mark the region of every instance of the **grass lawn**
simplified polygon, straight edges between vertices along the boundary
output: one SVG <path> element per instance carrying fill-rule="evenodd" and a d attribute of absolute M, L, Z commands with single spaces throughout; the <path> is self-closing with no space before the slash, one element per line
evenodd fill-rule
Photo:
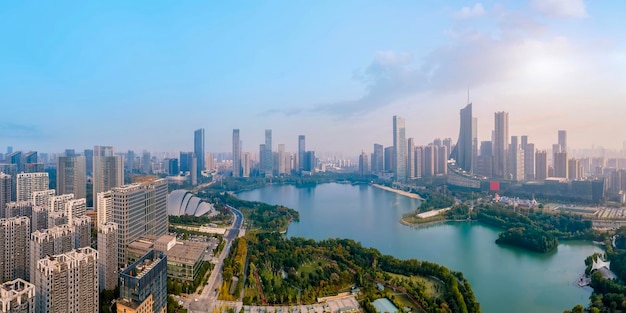
<path fill-rule="evenodd" d="M 437 280 L 429 277 L 417 276 L 412 276 L 410 277 L 391 273 L 387 273 L 392 277 L 398 279 L 408 279 L 419 282 L 426 287 L 426 292 L 428 297 L 437 298 L 442 298 L 442 291 L 444 288 L 443 284 Z"/>

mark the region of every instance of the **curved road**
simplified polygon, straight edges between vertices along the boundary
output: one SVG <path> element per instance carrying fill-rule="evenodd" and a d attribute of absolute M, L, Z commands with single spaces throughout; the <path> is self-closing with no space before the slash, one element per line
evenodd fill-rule
<path fill-rule="evenodd" d="M 213 312 L 213 308 L 217 300 L 217 292 L 214 290 L 218 289 L 222 281 L 222 268 L 224 260 L 228 254 L 232 244 L 232 242 L 238 235 L 243 222 L 243 214 L 238 210 L 231 206 L 227 206 L 234 215 L 234 221 L 230 228 L 224 236 L 226 242 L 223 250 L 218 259 L 206 285 L 205 285 L 200 296 L 190 294 L 190 298 L 184 303 L 184 307 L 188 308 L 189 313 L 209 313 Z"/>

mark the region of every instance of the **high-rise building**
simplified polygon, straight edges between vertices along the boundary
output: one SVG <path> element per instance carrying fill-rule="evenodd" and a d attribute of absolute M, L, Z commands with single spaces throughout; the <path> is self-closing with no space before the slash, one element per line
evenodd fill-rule
<path fill-rule="evenodd" d="M 393 172 L 395 165 L 394 149 L 393 146 L 389 146 L 384 148 L 384 171 L 389 172 Z"/>
<path fill-rule="evenodd" d="M 201 177 L 201 173 L 205 168 L 205 132 L 204 128 L 200 128 L 194 132 L 194 152 L 196 159 L 196 173 L 197 177 Z"/>
<path fill-rule="evenodd" d="M 35 286 L 22 279 L 16 279 L 3 283 L 0 287 L 0 313 L 31 313 L 35 312 Z"/>
<path fill-rule="evenodd" d="M 369 175 L 369 162 L 367 154 L 363 151 L 362 152 L 359 157 L 359 175 L 364 176 Z"/>
<path fill-rule="evenodd" d="M 241 175 L 241 144 L 240 133 L 239 129 L 233 129 L 232 141 L 233 163 L 232 167 L 233 169 L 233 177 L 240 177 Z"/>
<path fill-rule="evenodd" d="M 305 146 L 305 136 L 303 135 L 299 135 L 298 138 L 298 156 L 297 154 L 298 162 L 298 166 L 296 167 L 298 171 L 300 171 L 304 170 L 304 160 L 306 151 Z"/>
<path fill-rule="evenodd" d="M 26 216 L 30 218 L 32 215 L 32 207 L 33 209 L 32 201 L 18 201 L 16 202 L 10 202 L 5 205 L 5 214 L 6 218 L 16 217 L 21 216 Z"/>
<path fill-rule="evenodd" d="M 191 170 L 191 166 L 193 157 L 193 152 L 180 152 L 179 162 L 180 166 L 180 171 L 183 172 L 188 172 Z"/>
<path fill-rule="evenodd" d="M 99 224 L 97 238 L 99 259 L 98 259 L 99 285 L 100 283 L 99 290 L 101 291 L 105 289 L 112 290 L 117 287 L 118 279 L 118 255 L 119 251 L 118 246 L 118 227 L 117 223 L 107 222 Z"/>
<path fill-rule="evenodd" d="M 285 149 L 285 145 L 283 144 L 278 144 L 278 150 L 277 159 L 278 165 L 277 169 L 278 169 L 277 173 L 279 176 L 283 176 L 287 174 L 286 166 Z"/>
<path fill-rule="evenodd" d="M 98 257 L 97 251 L 89 247 L 69 251 L 71 252 L 50 256 L 37 261 L 36 270 L 34 274 L 34 284 L 36 288 L 36 313 L 54 312 L 63 313 L 78 312 L 85 313 L 89 312 L 94 313 L 99 313 L 99 299 L 97 261 Z"/>
<path fill-rule="evenodd" d="M 9 201 L 16 201 L 17 197 L 17 175 L 18 171 L 17 166 L 16 164 L 0 164 L 0 173 L 3 173 L 10 176 L 11 178 L 11 195 Z"/>
<path fill-rule="evenodd" d="M 449 154 L 449 151 L 447 150 L 447 146 L 441 145 L 439 146 L 435 146 L 435 150 L 436 156 L 435 160 L 436 164 L 436 175 L 447 175 L 447 162 Z"/>
<path fill-rule="evenodd" d="M 152 167 L 151 156 L 149 152 L 147 151 L 143 151 L 141 159 L 141 173 L 144 174 L 151 174 L 152 172 Z"/>
<path fill-rule="evenodd" d="M 408 139 L 407 148 L 407 178 L 410 179 L 414 179 L 416 178 L 415 171 L 415 143 L 414 138 L 410 138 Z"/>
<path fill-rule="evenodd" d="M 30 236 L 30 250 L 29 271 L 25 278 L 32 281 L 38 260 L 48 256 L 65 253 L 71 251 L 74 247 L 75 236 L 73 232 L 74 228 L 68 224 L 64 224 L 39 231 L 34 231 Z"/>
<path fill-rule="evenodd" d="M 49 187 L 49 180 L 48 173 L 23 173 L 17 174 L 16 185 L 17 183 L 17 201 L 28 201 L 32 200 L 33 192 L 47 190 Z"/>
<path fill-rule="evenodd" d="M 93 165 L 93 159 L 94 153 L 93 149 L 85 149 L 83 155 L 84 153 L 85 161 L 85 173 L 90 176 L 92 175 Z"/>
<path fill-rule="evenodd" d="M 527 136 L 522 136 L 522 148 L 524 152 L 524 171 L 525 171 L 524 175 L 526 180 L 533 180 L 535 176 L 535 145 L 532 143 L 527 143 Z M 526 139 L 523 138 L 526 137 Z"/>
<path fill-rule="evenodd" d="M 374 144 L 374 150 L 372 156 L 371 162 L 372 162 L 371 170 L 374 172 L 380 172 L 384 171 L 384 149 L 382 145 L 378 144 Z"/>
<path fill-rule="evenodd" d="M 250 175 L 250 161 L 251 163 L 250 157 L 250 153 L 243 153 L 242 164 L 242 177 L 249 177 Z"/>
<path fill-rule="evenodd" d="M 116 302 L 117 308 L 117 312 L 127 312 L 123 309 L 132 309 L 137 312 L 146 312 L 165 313 L 167 309 L 167 257 L 162 251 L 152 250 L 122 271 L 119 276 L 119 294 L 120 298 Z"/>
<path fill-rule="evenodd" d="M 111 199 L 113 218 L 106 217 L 106 221 L 115 222 L 118 226 L 118 233 L 119 251 L 118 264 L 127 264 L 126 248 L 128 244 L 145 235 L 151 235 L 160 236 L 166 234 L 168 225 L 167 214 L 167 206 L 166 202 L 168 189 L 167 180 L 163 179 L 158 179 L 153 181 L 140 184 L 136 183 L 122 186 L 111 189 Z"/>
<path fill-rule="evenodd" d="M 423 147 L 419 146 L 415 147 L 413 151 L 409 151 L 409 153 L 413 153 L 414 155 L 414 172 L 415 178 L 419 178 L 423 177 L 422 171 L 423 159 Z"/>
<path fill-rule="evenodd" d="M 472 105 L 470 102 L 466 107 L 460 110 L 460 125 L 459 138 L 455 147 L 452 153 L 452 157 L 455 158 L 457 166 L 469 173 L 473 172 L 472 168 L 474 161 L 475 135 L 472 111 Z"/>
<path fill-rule="evenodd" d="M 493 177 L 493 150 L 492 141 L 482 141 L 480 145 L 480 153 L 478 157 L 477 157 L 475 173 L 482 176 L 487 177 Z"/>
<path fill-rule="evenodd" d="M 110 190 L 111 188 L 123 185 L 124 179 L 123 160 L 121 156 L 113 156 L 113 151 L 111 147 L 94 146 L 94 158 L 93 165 L 94 163 L 93 176 L 93 195 Z M 97 203 L 98 202 L 94 201 L 96 211 L 98 210 Z"/>
<path fill-rule="evenodd" d="M 306 151 L 305 156 L 305 162 L 304 171 L 310 172 L 314 172 L 317 164 L 317 160 L 315 156 L 315 152 L 313 151 Z"/>
<path fill-rule="evenodd" d="M 578 180 L 582 178 L 583 174 L 583 172 L 578 160 L 573 158 L 568 160 L 568 178 L 571 180 Z"/>
<path fill-rule="evenodd" d="M 128 150 L 124 161 L 124 167 L 126 171 L 127 172 L 132 173 L 134 172 L 136 168 L 135 163 L 135 159 L 136 159 L 134 151 L 130 150 Z"/>
<path fill-rule="evenodd" d="M 567 131 L 565 130 L 559 130 L 558 133 L 558 144 L 561 152 L 567 152 Z"/>
<path fill-rule="evenodd" d="M 545 180 L 548 176 L 548 165 L 547 151 L 543 150 L 544 151 L 536 151 L 535 156 L 535 179 L 538 180 Z"/>
<path fill-rule="evenodd" d="M 435 152 L 437 148 L 433 145 L 429 145 L 424 147 L 423 147 L 422 170 L 422 177 L 431 177 L 435 175 L 436 171 L 436 154 Z"/>
<path fill-rule="evenodd" d="M 71 226 L 73 227 L 74 241 L 74 248 L 78 248 L 89 247 L 91 244 L 91 218 L 85 215 L 78 217 L 74 217 L 71 222 Z"/>
<path fill-rule="evenodd" d="M 66 156 L 66 157 L 57 157 L 57 173 L 56 190 L 58 195 L 67 194 L 74 194 L 74 197 L 78 199 L 86 197 L 86 162 L 84 156 Z"/>
<path fill-rule="evenodd" d="M 263 162 L 262 167 L 265 177 L 271 177 L 273 172 L 273 166 L 272 143 L 272 129 L 265 129 L 265 140 L 264 151 L 262 151 L 263 155 Z"/>
<path fill-rule="evenodd" d="M 508 132 L 509 116 L 507 112 L 496 112 L 494 116 L 495 118 L 495 123 L 493 143 L 494 161 L 494 173 L 496 177 L 505 177 L 507 170 L 508 142 L 509 137 Z"/>
<path fill-rule="evenodd" d="M 395 161 L 394 164 L 394 174 L 395 180 L 405 180 L 407 175 L 406 176 L 407 156 L 407 144 L 406 137 L 405 120 L 398 116 L 393 116 L 393 145 Z"/>
<path fill-rule="evenodd" d="M 568 178 L 568 155 L 566 151 L 560 151 L 554 153 L 554 165 L 553 165 L 555 173 L 554 174 L 555 177 L 564 178 Z"/>
<path fill-rule="evenodd" d="M 29 269 L 30 259 L 29 241 L 31 228 L 29 218 L 22 215 L 21 217 L 5 218 L 0 219 L 0 244 L 3 248 L 0 251 L 0 281 L 4 282 L 8 280 L 13 280 L 19 278 L 27 278 Z"/>
<path fill-rule="evenodd" d="M 4 210 L 6 203 L 11 202 L 11 198 L 12 180 L 11 176 L 4 173 L 0 172 L 0 218 L 5 218 L 5 210 Z"/>
<path fill-rule="evenodd" d="M 167 175 L 178 175 L 179 173 L 178 159 L 174 158 L 167 158 L 163 160 L 163 166 L 164 170 Z"/>

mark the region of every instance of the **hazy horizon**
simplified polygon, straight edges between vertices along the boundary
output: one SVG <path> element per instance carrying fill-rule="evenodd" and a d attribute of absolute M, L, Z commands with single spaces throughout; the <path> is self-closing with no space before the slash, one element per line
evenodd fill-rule
<path fill-rule="evenodd" d="M 538 149 L 549 149 L 557 140 L 557 130 L 567 130 L 568 146 L 574 149 L 589 148 L 593 145 L 621 151 L 626 137 L 620 118 L 626 115 L 626 44 L 622 39 L 624 2 L 533 0 L 527 1 L 422 1 L 418 2 L 322 1 L 310 3 L 270 2 L 250 2 L 245 4 L 192 2 L 139 4 L 122 2 L 90 3 L 57 2 L 51 3 L 12 2 L 0 5 L 0 36 L 6 49 L 0 49 L 0 100 L 4 118 L 0 120 L 0 149 L 60 152 L 67 148 L 80 150 L 98 145 L 113 145 L 116 151 L 192 151 L 194 129 L 206 128 L 206 151 L 231 151 L 232 129 L 240 129 L 244 152 L 257 152 L 264 139 L 264 129 L 273 129 L 273 150 L 282 142 L 288 151 L 296 151 L 298 135 L 305 135 L 308 150 L 356 155 L 362 150 L 370 153 L 375 142 L 388 147 L 392 142 L 392 115 L 406 118 L 406 138 L 413 137 L 419 146 L 438 138 L 450 138 L 456 143 L 459 130 L 459 110 L 466 105 L 468 88 L 478 126 L 478 141 L 490 140 L 496 111 L 509 111 L 509 135 L 528 136 Z"/>

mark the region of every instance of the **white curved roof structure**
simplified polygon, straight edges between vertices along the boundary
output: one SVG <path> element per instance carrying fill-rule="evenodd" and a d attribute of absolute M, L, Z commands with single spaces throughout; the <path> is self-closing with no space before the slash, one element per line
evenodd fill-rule
<path fill-rule="evenodd" d="M 167 208 L 168 215 L 178 216 L 185 215 L 201 216 L 207 214 L 212 216 L 217 214 L 212 204 L 207 203 L 196 197 L 191 192 L 184 190 L 175 190 L 168 195 Z"/>
<path fill-rule="evenodd" d="M 591 271 L 598 270 L 602 268 L 610 269 L 610 261 L 604 261 L 599 258 L 593 261 L 593 262 Z"/>

